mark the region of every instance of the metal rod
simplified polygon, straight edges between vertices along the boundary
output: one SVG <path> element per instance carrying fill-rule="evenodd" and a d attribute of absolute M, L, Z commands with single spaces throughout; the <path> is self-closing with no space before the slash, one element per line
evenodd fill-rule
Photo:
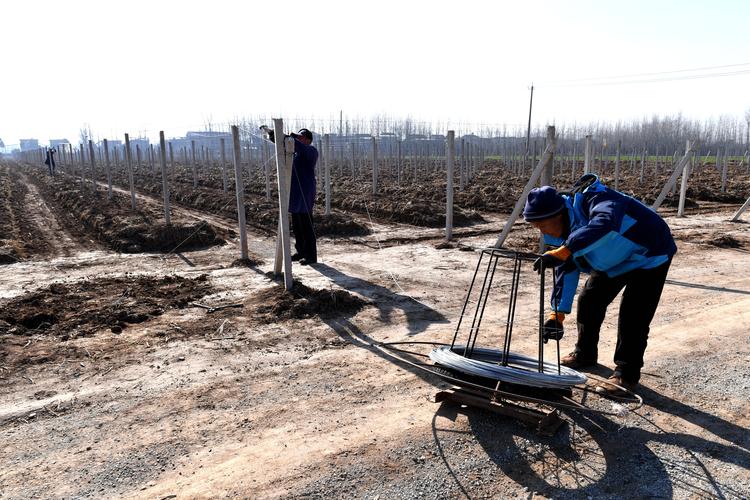
<path fill-rule="evenodd" d="M 459 317 L 455 332 L 451 344 L 452 349 L 455 345 L 455 344 L 462 322 L 476 278 L 479 269 L 485 252 L 481 252 L 480 256 L 471 281 L 461 313 Z"/>
<path fill-rule="evenodd" d="M 479 318 L 477 324 L 473 341 L 469 355 L 469 357 L 473 354 L 474 348 L 484 313 L 491 289 L 492 284 L 497 266 L 499 262 L 499 258 L 497 256 L 493 256 L 494 263 L 486 291 L 484 300 Z"/>

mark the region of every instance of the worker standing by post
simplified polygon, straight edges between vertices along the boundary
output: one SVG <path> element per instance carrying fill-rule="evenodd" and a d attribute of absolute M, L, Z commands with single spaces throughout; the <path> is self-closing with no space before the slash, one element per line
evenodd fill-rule
<path fill-rule="evenodd" d="M 46 152 L 46 158 L 44 163 L 48 166 L 49 172 L 51 176 L 55 174 L 56 165 L 55 161 L 54 156 L 56 152 L 54 148 L 48 148 Z"/>
<path fill-rule="evenodd" d="M 296 253 L 291 256 L 292 261 L 299 261 L 302 266 L 317 263 L 317 244 L 313 221 L 313 211 L 316 195 L 316 187 L 315 168 L 318 157 L 318 150 L 312 145 L 313 139 L 313 133 L 305 127 L 296 132 L 289 135 L 294 138 L 295 147 L 293 159 L 289 203 L 289 211 L 291 215 L 291 226 L 295 241 L 295 247 Z M 270 141 L 274 142 L 274 132 L 266 126 L 259 127 L 267 134 Z"/>
<path fill-rule="evenodd" d="M 608 306 L 624 288 L 619 312 L 617 342 L 614 357 L 616 368 L 608 383 L 602 383 L 596 388 L 599 393 L 615 395 L 622 392 L 617 386 L 633 391 L 639 381 L 651 322 L 657 308 L 672 258 L 677 250 L 668 225 L 658 214 L 635 199 L 604 186 L 594 174 L 586 174 L 575 184 L 572 193 L 559 193 L 549 185 L 534 189 L 529 193 L 523 214 L 525 219 L 542 232 L 546 243 L 558 247 L 545 253 L 534 264 L 534 269 L 540 272 L 545 268 L 557 268 L 552 300 L 553 311 L 544 325 L 544 340 L 562 338 L 564 317 L 570 313 L 580 273 L 588 273 L 589 277 L 578 299 L 577 316 L 578 337 L 575 350 L 561 359 L 561 364 L 574 368 L 583 368 L 597 364 L 599 334 Z"/>

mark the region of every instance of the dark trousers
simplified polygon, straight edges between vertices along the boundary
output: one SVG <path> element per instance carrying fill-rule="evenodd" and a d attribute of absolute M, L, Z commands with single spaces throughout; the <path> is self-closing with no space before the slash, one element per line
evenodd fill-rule
<path fill-rule="evenodd" d="M 575 351 L 581 358 L 595 360 L 598 354 L 597 347 L 601 327 L 608 307 L 618 294 L 624 288 L 618 319 L 617 341 L 614 359 L 618 371 L 626 381 L 635 383 L 639 380 L 651 322 L 656 311 L 672 259 L 664 264 L 652 269 L 637 269 L 613 278 L 608 277 L 604 272 L 592 271 L 578 299 L 577 317 L 578 337 Z"/>
<path fill-rule="evenodd" d="M 317 250 L 316 237 L 313 226 L 313 213 L 291 213 L 292 223 L 292 231 L 295 238 L 295 248 L 297 253 L 307 260 L 317 261 Z"/>

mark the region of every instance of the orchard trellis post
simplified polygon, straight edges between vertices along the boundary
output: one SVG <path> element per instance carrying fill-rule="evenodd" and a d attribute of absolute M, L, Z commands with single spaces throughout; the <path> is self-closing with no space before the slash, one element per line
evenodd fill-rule
<path fill-rule="evenodd" d="M 279 118 L 273 118 L 275 141 L 275 156 L 277 168 L 277 178 L 279 205 L 279 233 L 277 237 L 276 253 L 274 264 L 274 272 L 277 276 L 281 274 L 283 265 L 284 284 L 286 290 L 291 290 L 293 286 L 290 234 L 289 229 L 289 204 L 292 169 L 292 156 L 294 152 L 294 138 L 284 139 L 283 126 L 283 120 Z"/>
<path fill-rule="evenodd" d="M 513 210 L 502 230 L 495 244 L 495 248 L 500 248 L 504 243 L 511 229 L 521 212 L 525 204 L 528 194 L 538 181 L 545 166 L 552 161 L 555 147 L 555 141 L 551 141 L 546 147 L 539 162 L 533 170 L 527 183 Z"/>
<path fill-rule="evenodd" d="M 161 170 L 162 182 L 163 198 L 165 218 L 165 224 L 169 226 L 171 225 L 170 214 L 170 195 L 167 177 L 167 165 L 164 132 L 160 130 L 159 134 L 160 142 L 160 149 L 159 147 Z"/>
<path fill-rule="evenodd" d="M 88 141 L 89 151 L 89 157 L 91 169 L 91 175 L 92 189 L 95 196 L 98 194 L 96 180 L 96 173 L 95 168 L 96 170 L 95 156 L 93 142 L 90 138 Z"/>
<path fill-rule="evenodd" d="M 128 176 L 129 185 L 131 196 L 131 209 L 134 210 L 136 209 L 136 201 L 134 185 L 134 178 L 132 166 L 131 149 L 130 147 L 129 134 L 124 134 L 125 140 L 125 158 Z"/>
<path fill-rule="evenodd" d="M 371 151 L 372 173 L 372 193 L 376 194 L 378 190 L 378 157 L 377 144 L 376 140 L 373 135 L 371 138 Z"/>
<path fill-rule="evenodd" d="M 592 137 L 591 135 L 586 135 L 585 138 L 584 161 L 584 175 L 591 173 L 591 167 L 593 146 Z"/>
<path fill-rule="evenodd" d="M 222 174 L 223 192 L 226 193 L 228 192 L 228 181 L 226 167 L 225 142 L 225 138 L 220 138 L 220 159 L 222 167 Z"/>
<path fill-rule="evenodd" d="M 675 183 L 677 178 L 682 172 L 686 165 L 689 161 L 691 152 L 691 142 L 687 140 L 685 153 L 678 163 L 669 179 L 668 179 L 659 195 L 651 207 L 655 211 L 658 209 Z"/>
<path fill-rule="evenodd" d="M 621 166 L 621 152 L 622 140 L 618 140 L 616 149 L 615 166 L 615 178 L 614 189 L 617 190 L 619 189 L 620 172 Z"/>
<path fill-rule="evenodd" d="M 104 161 L 105 165 L 108 188 L 108 194 L 107 196 L 108 200 L 112 200 L 112 181 L 110 164 L 108 143 L 107 139 L 103 139 L 104 155 Z"/>
<path fill-rule="evenodd" d="M 325 190 L 325 215 L 328 216 L 331 214 L 331 162 L 330 158 L 331 154 L 330 135 L 325 133 L 323 138 L 324 160 L 324 172 L 325 180 L 324 178 Z"/>
<path fill-rule="evenodd" d="M 248 259 L 248 250 L 246 230 L 246 224 L 244 198 L 244 186 L 242 177 L 241 154 L 241 148 L 239 136 L 239 130 L 237 126 L 233 125 L 231 130 L 233 145 L 233 155 L 235 175 L 235 185 L 237 208 L 238 221 L 240 236 L 240 245 L 241 259 L 244 260 Z M 194 156 L 194 140 L 192 142 L 193 160 Z M 194 159 L 193 165 L 195 165 Z"/>
<path fill-rule="evenodd" d="M 195 140 L 191 140 L 191 162 L 193 178 L 193 186 L 195 189 L 198 185 L 198 179 L 196 161 Z"/>
<path fill-rule="evenodd" d="M 679 199 L 678 212 L 678 217 L 684 217 L 684 209 L 686 198 L 688 179 L 690 175 L 691 171 L 691 163 L 694 157 L 694 153 L 690 153 L 690 161 L 686 162 L 685 166 L 683 168 L 682 173 L 680 195 Z"/>
<path fill-rule="evenodd" d="M 446 198 L 446 240 L 449 241 L 452 239 L 453 225 L 453 194 L 454 188 L 453 184 L 454 170 L 455 146 L 455 131 L 449 130 L 446 137 L 446 169 L 447 175 Z"/>
<path fill-rule="evenodd" d="M 553 173 L 554 153 L 556 144 L 555 133 L 555 126 L 547 126 L 546 147 L 547 149 L 551 148 L 552 155 L 549 161 L 543 165 L 543 168 L 540 174 L 540 181 L 539 179 L 540 186 L 552 186 Z M 543 254 L 545 247 L 544 236 L 540 235 L 539 251 Z"/>

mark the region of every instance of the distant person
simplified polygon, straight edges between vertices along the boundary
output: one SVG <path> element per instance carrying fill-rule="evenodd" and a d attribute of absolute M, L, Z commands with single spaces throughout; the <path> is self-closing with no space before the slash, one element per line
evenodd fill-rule
<path fill-rule="evenodd" d="M 55 158 L 54 158 L 56 151 L 54 148 L 48 148 L 46 152 L 46 158 L 44 163 L 48 166 L 49 171 L 50 175 L 54 175 L 56 167 Z"/>
<path fill-rule="evenodd" d="M 317 263 L 317 245 L 313 219 L 313 209 L 316 196 L 316 187 L 315 168 L 318 157 L 318 150 L 312 145 L 313 139 L 312 131 L 302 127 L 297 133 L 290 134 L 294 139 L 295 148 L 293 158 L 289 205 L 292 231 L 295 239 L 295 247 L 296 253 L 291 256 L 293 261 L 299 261 L 302 266 Z M 274 132 L 265 126 L 260 128 L 269 135 L 269 140 L 274 141 Z"/>
<path fill-rule="evenodd" d="M 677 249 L 668 225 L 657 213 L 633 198 L 604 186 L 594 174 L 586 174 L 574 185 L 572 193 L 559 193 L 549 185 L 534 189 L 528 194 L 523 217 L 543 233 L 545 243 L 558 247 L 543 254 L 533 265 L 536 270 L 553 267 L 557 270 L 552 300 L 553 311 L 545 324 L 543 334 L 545 340 L 562 338 L 565 315 L 570 314 L 581 271 L 590 274 L 578 299 L 577 316 L 577 341 L 575 350 L 561 359 L 561 364 L 574 368 L 585 368 L 597 364 L 599 333 L 608 307 L 624 288 L 619 312 L 616 349 L 614 354 L 615 370 L 608 383 L 602 383 L 596 389 L 599 393 L 617 395 L 623 393 L 616 385 L 632 391 L 639 381 L 651 322 L 657 308 L 672 259 Z"/>

